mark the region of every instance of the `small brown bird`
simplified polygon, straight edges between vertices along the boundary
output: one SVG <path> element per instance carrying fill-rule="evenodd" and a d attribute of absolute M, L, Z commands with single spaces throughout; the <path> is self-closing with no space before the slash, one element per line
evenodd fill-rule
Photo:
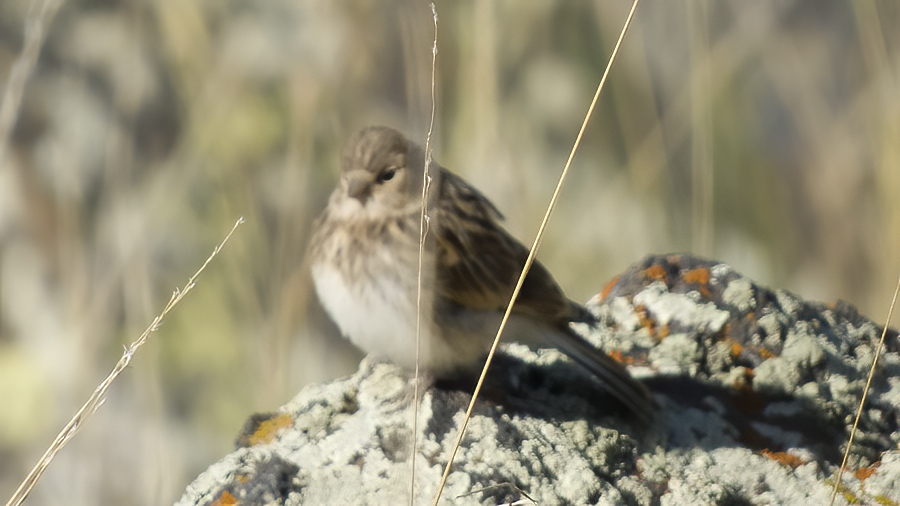
<path fill-rule="evenodd" d="M 362 350 L 411 369 L 415 364 L 415 347 L 421 200 L 425 158 L 423 150 L 394 129 L 376 126 L 363 129 L 350 138 L 342 154 L 341 180 L 315 224 L 311 240 L 311 272 L 320 301 L 345 336 Z M 503 217 L 490 201 L 469 183 L 432 161 L 428 171 L 433 178 L 428 206 L 430 229 L 424 252 L 420 366 L 438 376 L 479 363 L 489 349 L 529 251 L 497 223 Z M 612 394 L 642 418 L 650 419 L 655 405 L 646 388 L 630 376 L 623 366 L 573 332 L 568 324 L 593 320 L 585 308 L 567 298 L 548 271 L 536 261 L 529 271 L 504 332 L 504 338 L 537 347 L 556 347 L 601 380 Z"/>

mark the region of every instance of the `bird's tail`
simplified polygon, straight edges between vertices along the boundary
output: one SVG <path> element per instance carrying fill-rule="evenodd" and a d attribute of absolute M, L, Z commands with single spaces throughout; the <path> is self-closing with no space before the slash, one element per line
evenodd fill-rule
<path fill-rule="evenodd" d="M 553 332 L 545 332 L 544 337 L 549 340 L 551 345 L 561 351 L 601 381 L 609 392 L 644 421 L 648 423 L 652 421 L 656 410 L 656 403 L 645 386 L 630 375 L 624 366 L 599 349 L 568 329 Z"/>

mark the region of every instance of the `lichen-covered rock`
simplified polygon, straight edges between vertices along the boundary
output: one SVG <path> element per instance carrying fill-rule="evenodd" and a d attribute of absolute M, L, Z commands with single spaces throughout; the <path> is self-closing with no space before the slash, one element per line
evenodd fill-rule
<path fill-rule="evenodd" d="M 760 287 L 723 264 L 687 256 L 649 257 L 622 274 L 588 305 L 600 319 L 596 328 L 580 327 L 588 338 L 630 366 L 633 373 L 648 384 L 660 406 L 657 420 L 645 427 L 558 352 L 507 344 L 494 362 L 441 497 L 446 504 L 501 504 L 530 498 L 540 504 L 827 504 L 849 429 L 882 329 L 842 302 L 832 306 L 803 301 L 789 293 Z M 424 392 L 413 431 L 414 380 L 403 370 L 367 359 L 353 377 L 307 388 L 277 413 L 252 417 L 239 440 L 239 448 L 214 465 L 189 486 L 179 504 L 406 504 L 412 488 L 418 504 L 431 502 L 470 398 L 465 379 L 454 385 L 419 384 Z M 890 504 L 900 502 L 900 431 L 900 359 L 896 333 L 889 330 L 886 349 L 882 356 L 836 503 Z M 411 487 L 413 458 L 415 454 L 415 485 Z"/>
<path fill-rule="evenodd" d="M 796 452 L 806 460 L 839 463 L 883 329 L 842 301 L 829 305 L 805 301 L 785 291 L 764 288 L 741 276 L 726 264 L 685 255 L 652 256 L 629 268 L 588 304 L 601 320 L 601 329 L 588 335 L 606 350 L 620 355 L 636 375 L 646 377 L 655 392 L 666 394 L 666 401 L 705 410 L 713 409 L 734 431 L 730 444 L 756 449 Z M 889 329 L 851 453 L 851 465 L 858 468 L 875 464 L 883 451 L 899 448 L 900 348 L 896 331 Z M 670 442 L 689 447 L 697 442 L 689 440 Z"/>

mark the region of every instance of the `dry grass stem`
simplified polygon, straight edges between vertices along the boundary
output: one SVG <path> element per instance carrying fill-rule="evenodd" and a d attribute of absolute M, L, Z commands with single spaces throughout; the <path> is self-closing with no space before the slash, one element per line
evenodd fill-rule
<path fill-rule="evenodd" d="M 104 402 L 106 392 L 117 377 L 129 364 L 134 354 L 146 341 L 151 334 L 156 331 L 164 318 L 184 297 L 195 285 L 196 278 L 200 275 L 210 262 L 220 251 L 239 225 L 243 223 L 243 218 L 239 218 L 226 236 L 196 272 L 189 279 L 186 285 L 181 289 L 176 289 L 166 306 L 153 320 L 147 329 L 133 342 L 126 348 L 122 356 L 106 379 L 95 389 L 89 398 L 60 432 L 38 462 L 23 481 L 8 502 L 6 506 L 18 506 L 23 503 L 32 489 L 55 456 L 75 435 Z"/>
<path fill-rule="evenodd" d="M 507 482 L 505 483 L 498 483 L 498 484 L 480 488 L 458 496 L 457 499 L 467 497 L 479 493 L 491 490 L 494 490 L 502 488 L 508 488 L 515 491 L 523 497 L 515 502 L 501 504 L 496 506 L 520 506 L 528 504 L 532 505 L 536 505 L 537 503 L 534 499 L 514 484 Z"/>
<path fill-rule="evenodd" d="M 415 490 L 415 469 L 417 446 L 419 387 L 420 369 L 419 371 L 422 309 L 423 273 L 425 242 L 429 229 L 429 217 L 427 213 L 427 206 L 429 191 L 432 179 L 429 169 L 432 159 L 431 141 L 435 118 L 436 104 L 435 95 L 438 19 L 435 6 L 433 1 L 430 5 L 433 17 L 434 29 L 432 52 L 431 79 L 431 106 L 430 121 L 425 143 L 425 150 L 420 221 L 420 232 L 418 258 L 417 291 L 417 304 L 415 350 L 414 396 L 412 405 L 413 415 L 412 447 L 409 504 L 414 504 Z"/>
<path fill-rule="evenodd" d="M 501 336 L 531 265 L 532 265 L 551 214 L 557 202 L 562 185 L 567 175 L 575 154 L 580 144 L 585 130 L 589 122 L 625 35 L 630 24 L 639 1 L 635 0 L 630 10 L 597 88 L 570 153 L 563 169 L 527 258 L 490 349 L 468 406 L 456 440 L 445 468 L 432 505 L 437 506 L 457 451 L 460 445 L 487 372 L 499 343 Z"/>
<path fill-rule="evenodd" d="M 835 480 L 829 504 L 833 505 L 841 485 L 842 476 L 845 470 L 849 454 L 867 396 L 876 368 L 879 356 L 882 352 L 887 331 L 891 321 L 893 312 L 900 289 L 900 276 L 898 280 L 878 346 L 875 352 L 872 363 L 861 398 L 839 470 Z"/>

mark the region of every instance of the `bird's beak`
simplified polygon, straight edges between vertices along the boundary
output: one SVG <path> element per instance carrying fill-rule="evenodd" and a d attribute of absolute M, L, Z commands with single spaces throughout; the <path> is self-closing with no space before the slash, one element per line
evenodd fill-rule
<path fill-rule="evenodd" d="M 353 171 L 346 174 L 347 188 L 347 192 L 350 197 L 363 201 L 369 196 L 369 192 L 372 184 L 372 177 L 367 171 Z"/>

